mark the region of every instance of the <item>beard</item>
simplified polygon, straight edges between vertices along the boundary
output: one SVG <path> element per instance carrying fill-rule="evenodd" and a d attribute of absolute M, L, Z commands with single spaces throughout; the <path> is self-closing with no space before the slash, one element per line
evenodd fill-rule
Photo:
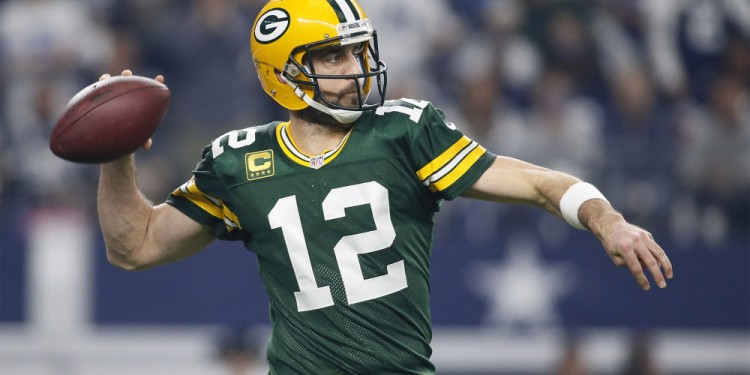
<path fill-rule="evenodd" d="M 338 93 L 328 92 L 322 92 L 321 94 L 325 101 L 319 99 L 318 102 L 326 106 L 326 102 L 355 111 L 359 110 L 360 106 L 359 99 L 357 92 L 359 91 L 357 83 L 352 83 L 352 85 Z M 348 130 L 352 124 L 346 124 L 338 122 L 335 118 L 330 115 L 309 106 L 301 110 L 295 111 L 295 115 L 301 119 L 308 122 L 336 128 L 337 129 L 344 129 Z"/>
<path fill-rule="evenodd" d="M 321 125 L 327 127 L 338 129 L 349 129 L 351 126 L 351 124 L 345 124 L 339 122 L 331 116 L 310 106 L 309 106 L 301 110 L 294 111 L 294 115 L 299 118 L 309 123 Z"/>
<path fill-rule="evenodd" d="M 348 85 L 343 89 L 337 92 L 327 91 L 321 91 L 322 98 L 321 102 L 327 102 L 351 110 L 360 110 L 360 97 L 357 93 L 361 93 L 361 86 L 354 80 L 350 80 L 351 84 Z"/>

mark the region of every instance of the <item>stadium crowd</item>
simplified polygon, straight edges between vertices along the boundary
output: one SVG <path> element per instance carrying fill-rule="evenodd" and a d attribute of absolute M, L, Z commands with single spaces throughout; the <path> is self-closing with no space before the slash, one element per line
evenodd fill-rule
<path fill-rule="evenodd" d="M 492 151 L 569 172 L 594 182 L 629 219 L 679 243 L 715 246 L 734 234 L 747 232 L 750 218 L 750 3 L 742 0 L 442 0 L 361 0 L 377 30 L 382 57 L 389 66 L 388 100 L 404 97 L 431 99 L 464 131 Z M 205 143 L 229 130 L 267 122 L 285 116 L 259 86 L 251 60 L 248 39 L 251 24 L 263 0 L 74 0 L 9 0 L 0 5 L 0 125 L 0 189 L 4 236 L 14 229 L 9 220 L 39 208 L 63 205 L 85 207 L 93 215 L 98 168 L 65 162 L 52 155 L 47 145 L 50 130 L 70 97 L 105 72 L 115 74 L 126 68 L 145 76 L 164 75 L 173 95 L 168 115 L 155 136 L 153 150 L 137 154 L 144 192 L 152 199 L 159 202 L 190 173 Z M 485 216 L 519 225 L 518 216 L 504 208 L 493 208 Z M 473 203 L 461 202 L 446 214 L 470 221 L 460 213 Z"/>
<path fill-rule="evenodd" d="M 572 173 L 596 184 L 628 219 L 674 245 L 716 247 L 738 237 L 745 246 L 750 225 L 750 1 L 735 0 L 359 0 L 374 21 L 383 60 L 388 64 L 388 99 L 407 97 L 431 100 L 463 131 L 491 151 Z M 254 19 L 264 0 L 10 0 L 0 3 L 0 244 L 23 243 L 24 220 L 37 210 L 61 207 L 83 208 L 95 223 L 95 195 L 98 167 L 69 163 L 53 156 L 48 147 L 49 132 L 70 97 L 104 73 L 116 74 L 127 68 L 142 76 L 164 75 L 173 95 L 169 112 L 154 137 L 154 149 L 138 153 L 141 188 L 150 199 L 160 202 L 191 173 L 203 146 L 226 131 L 264 123 L 287 115 L 261 89 L 251 61 L 248 37 Z M 464 229 L 461 235 L 481 243 L 487 232 L 531 226 L 542 236 L 547 218 L 519 208 L 460 200 L 445 207 L 441 217 Z M 1 246 L 0 259 L 5 255 L 18 249 Z M 569 372 L 578 374 L 573 354 Z"/>

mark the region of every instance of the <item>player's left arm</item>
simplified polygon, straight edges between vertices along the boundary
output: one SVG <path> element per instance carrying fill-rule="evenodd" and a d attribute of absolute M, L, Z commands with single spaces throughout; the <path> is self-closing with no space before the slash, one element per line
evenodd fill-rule
<path fill-rule="evenodd" d="M 565 219 L 569 222 L 578 220 L 582 226 L 589 229 L 599 239 L 608 255 L 617 267 L 627 267 L 643 290 L 651 289 L 645 270 L 649 272 L 658 286 L 662 288 L 666 286 L 666 278 L 672 279 L 673 275 L 672 266 L 665 252 L 655 241 L 651 233 L 626 221 L 621 214 L 604 199 L 586 199 L 591 187 L 582 189 L 585 193 L 578 192 L 579 188 L 586 186 L 580 179 L 565 173 L 548 169 L 509 157 L 497 156 L 493 163 L 473 185 L 462 196 L 493 201 L 529 204 L 541 207 Z M 573 217 L 563 215 L 561 208 L 561 200 L 565 194 L 567 202 L 574 201 Z M 582 203 L 576 203 L 582 199 Z"/>

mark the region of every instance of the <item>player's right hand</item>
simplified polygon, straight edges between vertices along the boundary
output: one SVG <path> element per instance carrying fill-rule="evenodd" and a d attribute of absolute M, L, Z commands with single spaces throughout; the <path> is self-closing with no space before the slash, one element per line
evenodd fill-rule
<path fill-rule="evenodd" d="M 146 143 L 141 146 L 143 149 L 148 150 L 152 147 L 153 143 L 152 139 L 150 137 L 146 142 Z M 125 76 L 132 76 L 133 72 L 129 69 L 126 69 L 122 71 L 120 75 Z M 111 78 L 111 74 L 105 73 L 99 77 L 99 81 L 105 80 L 106 79 Z M 159 82 L 163 84 L 165 82 L 164 77 L 163 75 L 157 75 L 154 79 Z"/>

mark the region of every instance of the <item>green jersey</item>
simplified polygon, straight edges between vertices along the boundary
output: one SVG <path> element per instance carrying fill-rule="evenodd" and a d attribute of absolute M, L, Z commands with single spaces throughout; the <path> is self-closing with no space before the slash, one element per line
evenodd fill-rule
<path fill-rule="evenodd" d="M 213 227 L 217 238 L 243 241 L 246 247 L 257 254 L 260 274 L 269 297 L 272 332 L 267 351 L 271 374 L 434 374 L 430 347 L 429 268 L 433 238 L 434 216 L 442 199 L 452 200 L 473 184 L 492 162 L 495 157 L 444 120 L 444 114 L 427 102 L 402 99 L 364 113 L 337 147 L 317 156 L 306 155 L 296 147 L 285 122 L 278 122 L 226 133 L 207 146 L 191 180 L 171 194 L 167 202 L 198 222 Z"/>

